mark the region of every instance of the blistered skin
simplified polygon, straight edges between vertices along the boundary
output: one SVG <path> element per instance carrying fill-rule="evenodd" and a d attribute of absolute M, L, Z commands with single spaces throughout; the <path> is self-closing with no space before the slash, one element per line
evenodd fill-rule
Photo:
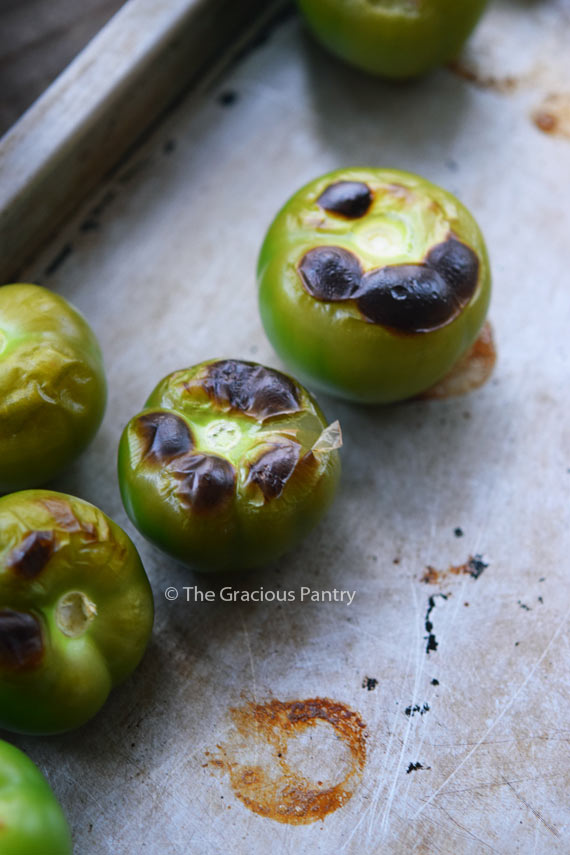
<path fill-rule="evenodd" d="M 151 633 L 153 618 L 153 595 L 136 549 L 126 534 L 97 508 L 82 500 L 48 490 L 21 491 L 0 498 L 0 728 L 19 732 L 45 734 L 62 732 L 82 725 L 99 711 L 110 691 L 133 671 L 143 654 Z"/>
<path fill-rule="evenodd" d="M 0 852 L 5 855 L 72 855 L 72 840 L 67 820 L 46 779 L 29 758 L 17 748 L 0 739 Z"/>
<path fill-rule="evenodd" d="M 343 60 L 368 72 L 390 78 L 408 78 L 422 74 L 454 58 L 478 21 L 486 6 L 488 0 L 298 0 L 300 8 L 311 30 L 322 44 Z"/>
<path fill-rule="evenodd" d="M 395 170 L 353 168 L 336 171 L 313 181 L 295 194 L 277 215 L 265 237 L 258 261 L 259 306 L 266 333 L 282 359 L 309 383 L 328 392 L 359 402 L 386 403 L 418 395 L 440 380 L 473 344 L 484 322 L 490 298 L 490 272 L 486 248 L 478 226 L 464 206 L 448 192 L 416 175 Z"/>
<path fill-rule="evenodd" d="M 229 359 L 206 362 L 164 377 L 149 397 L 143 412 L 133 417 L 122 434 L 119 451 L 119 479 L 124 505 L 132 521 L 148 539 L 177 559 L 203 572 L 249 569 L 275 559 L 301 539 L 322 516 L 333 497 L 339 473 L 338 441 L 322 441 L 326 423 L 313 398 L 293 378 L 255 363 Z"/>
<path fill-rule="evenodd" d="M 15 284 L 0 287 L 0 493 L 41 485 L 56 475 L 87 447 L 97 431 L 103 417 L 106 401 L 106 384 L 101 352 L 94 334 L 84 319 L 66 300 L 44 288 L 28 284 Z"/>

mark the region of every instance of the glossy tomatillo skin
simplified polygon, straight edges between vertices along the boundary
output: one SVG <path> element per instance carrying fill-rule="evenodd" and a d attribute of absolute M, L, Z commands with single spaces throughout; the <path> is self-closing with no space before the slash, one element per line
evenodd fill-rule
<path fill-rule="evenodd" d="M 267 232 L 258 261 L 259 304 L 264 329 L 280 357 L 310 385 L 350 400 L 367 403 L 387 403 L 412 397 L 436 383 L 474 342 L 484 321 L 490 298 L 490 273 L 486 247 L 477 224 L 463 205 L 447 191 L 416 175 L 397 170 L 352 168 L 335 171 L 316 179 L 297 192 L 279 212 Z"/>
<path fill-rule="evenodd" d="M 336 425 L 326 430 L 325 418 L 311 395 L 292 378 L 258 364 L 236 360 L 213 360 L 170 374 L 159 383 L 150 396 L 143 411 L 130 420 L 122 435 L 119 451 L 119 479 L 124 505 L 132 521 L 148 539 L 173 557 L 203 572 L 249 569 L 275 559 L 298 542 L 317 523 L 332 500 L 338 479 L 340 431 Z"/>
<path fill-rule="evenodd" d="M 41 485 L 53 477 L 83 451 L 93 438 L 102 420 L 106 402 L 106 384 L 101 352 L 94 334 L 85 320 L 65 299 L 42 287 L 29 284 L 15 284 L 0 287 L 0 493 Z"/>
<path fill-rule="evenodd" d="M 105 702 L 112 688 L 128 677 L 140 661 L 150 637 L 153 620 L 153 596 L 136 548 L 122 529 L 97 508 L 81 499 L 47 490 L 29 490 L 0 497 L 0 728 L 26 733 L 43 734 L 62 732 L 78 727 L 95 715 Z"/>
<path fill-rule="evenodd" d="M 68 823 L 58 802 L 45 777 L 25 754 L 5 741 L 0 740 L 0 852 L 5 855 L 72 855 L 72 842 Z"/>
<path fill-rule="evenodd" d="M 314 34 L 331 52 L 353 65 L 368 72 L 390 78 L 407 78 L 419 75 L 454 58 L 483 13 L 488 0 L 298 0 L 299 6 Z"/>

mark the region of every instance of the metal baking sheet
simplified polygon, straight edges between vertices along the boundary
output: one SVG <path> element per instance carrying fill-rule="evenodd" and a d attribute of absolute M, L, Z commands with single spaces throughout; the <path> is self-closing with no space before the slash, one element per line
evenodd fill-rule
<path fill-rule="evenodd" d="M 48 285 L 74 302 L 90 318 L 104 349 L 110 387 L 108 411 L 98 438 L 78 463 L 52 485 L 98 504 L 133 535 L 152 581 L 157 609 L 154 637 L 141 667 L 82 731 L 50 739 L 7 736 L 44 768 L 72 823 L 77 853 L 293 853 L 565 853 L 569 851 L 568 584 L 570 469 L 567 251 L 570 142 L 567 137 L 569 4 L 564 0 L 530 3 L 497 0 L 457 65 L 410 84 L 388 84 L 358 74 L 330 58 L 309 39 L 293 14 L 209 88 L 190 93 L 33 263 L 22 278 Z M 313 535 L 290 555 L 261 572 L 225 583 L 237 590 L 294 592 L 294 602 L 224 602 L 214 581 L 195 576 L 149 547 L 128 522 L 118 494 L 114 458 L 121 429 L 163 374 L 206 358 L 236 356 L 282 367 L 262 332 L 256 306 L 255 259 L 266 227 L 278 207 L 300 184 L 329 169 L 352 164 L 393 166 L 421 173 L 456 193 L 478 218 L 488 242 L 494 275 L 492 317 L 500 355 L 493 379 L 469 397 L 385 407 L 358 407 L 320 396 L 329 419 L 340 418 L 345 438 L 342 485 L 335 507 Z M 292 825 L 272 818 L 272 784 L 279 773 L 278 744 L 286 745 L 295 786 L 338 793 L 317 821 Z M 317 724 L 288 732 L 284 713 L 296 702 L 318 714 Z M 302 589 L 354 592 L 353 603 L 300 601 Z M 266 816 L 252 811 L 245 802 L 257 775 L 265 783 Z M 215 590 L 214 602 L 187 600 L 185 589 Z"/>

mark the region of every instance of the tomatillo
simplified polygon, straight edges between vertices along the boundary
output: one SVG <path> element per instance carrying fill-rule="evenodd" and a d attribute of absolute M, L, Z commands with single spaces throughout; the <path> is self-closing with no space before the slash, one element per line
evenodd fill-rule
<path fill-rule="evenodd" d="M 56 475 L 86 448 L 95 435 L 104 415 L 106 400 L 106 384 L 101 352 L 95 335 L 83 317 L 62 297 L 42 287 L 30 284 L 14 284 L 0 287 L 0 493 L 41 485 Z"/>
<path fill-rule="evenodd" d="M 0 740 L 0 852 L 5 855 L 72 855 L 72 844 L 70 830 L 64 814 L 47 780 L 36 766 L 24 753 L 8 743 Z"/>
<path fill-rule="evenodd" d="M 100 710 L 113 687 L 127 678 L 138 664 L 149 640 L 153 621 L 153 599 L 151 589 L 136 549 L 126 533 L 99 509 L 81 499 L 51 491 L 33 489 L 0 497 L 0 728 L 27 733 L 48 734 L 66 731 L 84 724 Z"/>
<path fill-rule="evenodd" d="M 490 270 L 483 237 L 473 217 L 453 195 L 417 175 L 392 169 L 349 168 L 332 172 L 309 183 L 295 194 L 279 212 L 267 232 L 258 261 L 259 303 L 264 330 L 281 358 L 310 385 L 354 401 L 384 403 L 408 398 L 425 390 L 442 378 L 475 340 L 484 321 L 490 298 Z"/>
<path fill-rule="evenodd" d="M 480 18 L 488 0 L 299 0 L 299 7 L 312 31 L 322 44 L 339 57 L 353 65 L 368 72 L 390 78 L 409 78 L 423 73 L 454 58 Z"/>
<path fill-rule="evenodd" d="M 254 568 L 276 558 L 297 543 L 319 520 L 333 498 L 339 473 L 340 429 L 337 422 L 327 428 L 323 414 L 310 394 L 296 381 L 278 371 L 250 362 L 229 359 L 210 361 L 168 375 L 153 390 L 143 410 L 128 423 L 122 435 L 119 450 L 119 481 L 125 508 L 132 521 L 147 538 L 170 555 L 204 572 Z"/>

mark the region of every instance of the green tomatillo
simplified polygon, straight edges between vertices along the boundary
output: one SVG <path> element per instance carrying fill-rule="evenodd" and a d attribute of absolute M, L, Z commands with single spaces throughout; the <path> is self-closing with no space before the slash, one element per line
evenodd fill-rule
<path fill-rule="evenodd" d="M 0 493 L 41 485 L 53 477 L 83 451 L 93 438 L 102 420 L 106 402 L 106 383 L 100 349 L 94 334 L 84 318 L 63 298 L 42 287 L 29 284 L 14 284 L 0 287 Z"/>
<path fill-rule="evenodd" d="M 475 220 L 461 203 L 447 191 L 414 174 L 390 169 L 347 168 L 324 175 L 299 190 L 276 216 L 265 237 L 258 261 L 259 302 L 262 321 L 267 335 L 281 358 L 309 384 L 352 401 L 387 404 L 423 392 L 443 377 L 474 342 L 484 322 L 490 298 L 490 270 L 484 241 Z"/>
<path fill-rule="evenodd" d="M 124 531 L 97 508 L 81 499 L 47 490 L 29 490 L 0 497 L 0 728 L 26 733 L 49 734 L 75 729 L 95 715 L 105 702 L 112 688 L 128 677 L 140 661 L 150 636 L 153 620 L 153 599 L 150 586 L 136 549 Z"/>
<path fill-rule="evenodd" d="M 205 572 L 249 569 L 275 559 L 298 542 L 320 519 L 333 497 L 339 472 L 340 429 L 337 422 L 327 428 L 322 412 L 310 394 L 293 379 L 277 371 L 255 363 L 227 359 L 205 362 L 188 369 L 176 371 L 160 381 L 148 399 L 144 409 L 129 422 L 122 435 L 119 451 L 119 482 L 124 503 L 131 520 L 148 539 L 177 559 Z"/>
<path fill-rule="evenodd" d="M 298 0 L 300 8 L 310 28 L 324 46 L 341 58 L 363 70 L 390 78 L 409 78 L 423 73 L 454 58 L 483 13 L 488 0 Z"/>
<path fill-rule="evenodd" d="M 26 754 L 8 743 L 0 740 L 0 853 L 6 855 L 69 855 L 73 852 L 70 830 L 64 814 L 47 780 Z"/>

